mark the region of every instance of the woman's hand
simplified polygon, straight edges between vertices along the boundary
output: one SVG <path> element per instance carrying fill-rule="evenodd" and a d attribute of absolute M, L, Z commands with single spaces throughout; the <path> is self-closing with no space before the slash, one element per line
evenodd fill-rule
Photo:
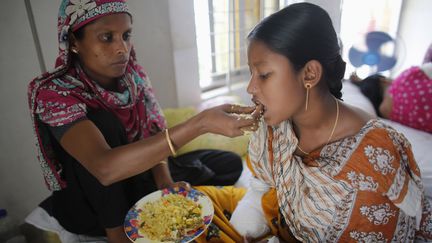
<path fill-rule="evenodd" d="M 256 111 L 256 107 L 248 107 L 228 104 L 224 104 L 213 108 L 208 109 L 202 112 L 197 116 L 201 116 L 201 125 L 203 129 L 204 133 L 208 132 L 222 135 L 230 137 L 234 137 L 238 136 L 243 135 L 245 131 L 254 131 L 258 129 L 258 120 L 260 117 L 260 111 Z"/>
<path fill-rule="evenodd" d="M 162 184 L 158 186 L 158 189 L 169 188 L 174 188 L 176 187 L 183 188 L 187 191 L 191 190 L 191 187 L 189 183 L 184 181 L 180 181 L 176 182 L 171 181 L 170 183 Z"/>

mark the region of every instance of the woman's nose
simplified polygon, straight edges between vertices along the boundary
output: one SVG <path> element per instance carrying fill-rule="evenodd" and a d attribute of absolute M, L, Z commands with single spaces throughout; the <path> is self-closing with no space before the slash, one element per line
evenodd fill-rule
<path fill-rule="evenodd" d="M 116 44 L 117 52 L 117 53 L 122 54 L 128 53 L 129 49 L 128 43 L 127 42 L 123 40 L 119 40 L 117 46 Z"/>

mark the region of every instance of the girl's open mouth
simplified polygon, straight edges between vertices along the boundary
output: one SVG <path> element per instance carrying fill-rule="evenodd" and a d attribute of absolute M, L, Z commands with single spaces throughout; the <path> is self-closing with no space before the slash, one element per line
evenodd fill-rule
<path fill-rule="evenodd" d="M 252 114 L 252 115 L 254 118 L 258 118 L 258 119 L 262 117 L 266 111 L 267 110 L 265 106 L 257 99 L 256 98 L 252 98 L 252 102 L 256 105 L 256 109 L 255 110 Z"/>

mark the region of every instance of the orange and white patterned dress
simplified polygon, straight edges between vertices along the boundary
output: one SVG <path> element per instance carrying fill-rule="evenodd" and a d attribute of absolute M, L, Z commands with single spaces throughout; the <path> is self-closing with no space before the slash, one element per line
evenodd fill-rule
<path fill-rule="evenodd" d="M 280 211 L 293 235 L 299 240 L 306 242 L 412 242 L 416 239 L 432 240 L 432 216 L 430 202 L 425 198 L 419 170 L 412 153 L 410 144 L 404 136 L 378 120 L 371 120 L 355 135 L 347 137 L 329 144 L 303 158 L 293 154 L 298 142 L 289 121 L 271 127 L 262 122 L 258 131 L 253 134 L 249 147 L 249 162 L 256 177 L 273 188 L 273 193 L 269 193 L 262 198 L 264 213 Z M 269 210 L 269 206 L 277 200 L 278 210 Z M 267 202 L 272 199 L 272 194 L 274 202 Z M 267 220 L 272 223 L 277 220 Z"/>

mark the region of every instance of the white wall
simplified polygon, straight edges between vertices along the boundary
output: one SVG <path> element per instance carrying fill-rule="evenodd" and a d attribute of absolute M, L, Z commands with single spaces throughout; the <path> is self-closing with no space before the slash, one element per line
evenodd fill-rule
<path fill-rule="evenodd" d="M 40 168 L 36 156 L 34 145 L 34 141 L 27 102 L 27 83 L 40 72 L 39 66 L 25 7 L 23 0 L 3 0 L 0 10 L 0 28 L 1 32 L 0 51 L 0 110 L 1 114 L 0 127 L 0 208 L 6 208 L 12 216 L 21 219 L 43 199 L 47 196 L 48 192 L 45 188 Z"/>
<path fill-rule="evenodd" d="M 431 23 L 432 1 L 428 0 L 405 0 L 402 9 L 399 35 L 403 42 L 405 51 L 404 52 L 403 61 L 395 72 L 396 75 L 410 66 L 416 66 L 421 65 L 428 46 L 432 43 L 432 30 Z"/>
<path fill-rule="evenodd" d="M 176 88 L 178 100 L 178 106 L 182 107 L 187 106 L 195 106 L 201 102 L 201 94 L 199 82 L 199 75 L 198 58 L 195 29 L 194 5 L 192 0 L 187 1 L 169 0 L 170 19 L 171 31 L 171 38 L 173 45 L 174 64 L 176 79 Z"/>
<path fill-rule="evenodd" d="M 332 20 L 333 25 L 336 32 L 337 33 L 339 33 L 341 24 L 340 25 L 341 19 L 341 8 L 342 0 L 330 0 L 332 1 L 324 0 L 307 0 L 304 2 L 309 2 L 317 5 L 320 6 L 327 11 L 329 15 Z"/>
<path fill-rule="evenodd" d="M 134 45 L 136 49 L 138 61 L 144 68 L 148 74 L 155 90 L 156 96 L 162 107 L 178 107 L 178 97 L 176 91 L 176 77 L 174 69 L 174 62 L 170 23 L 169 0 L 146 1 L 138 0 L 128 0 L 129 6 L 133 14 L 134 21 L 133 26 L 133 35 Z"/>

